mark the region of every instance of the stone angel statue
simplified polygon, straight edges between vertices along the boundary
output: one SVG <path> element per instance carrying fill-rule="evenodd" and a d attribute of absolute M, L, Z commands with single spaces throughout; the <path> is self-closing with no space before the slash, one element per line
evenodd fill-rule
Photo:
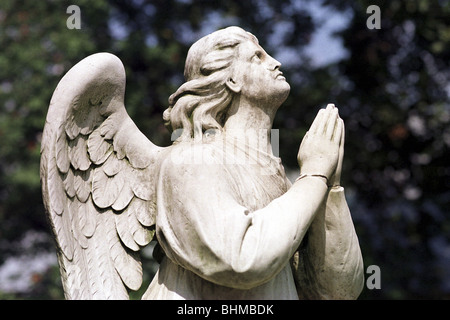
<path fill-rule="evenodd" d="M 160 267 L 142 299 L 356 299 L 363 288 L 363 263 L 358 240 L 340 181 L 344 149 L 344 124 L 333 104 L 320 111 L 302 141 L 298 152 L 299 176 L 293 184 L 288 180 L 280 159 L 273 154 L 270 136 L 274 115 L 289 94 L 290 86 L 280 70 L 280 63 L 265 52 L 255 36 L 238 27 L 229 27 L 205 36 L 192 45 L 187 56 L 184 74 L 186 80 L 169 99 L 169 106 L 162 116 L 176 138 L 171 146 L 155 146 L 137 127 L 127 113 L 124 104 L 126 78 L 123 65 L 117 57 L 108 53 L 96 53 L 79 62 L 62 78 L 51 99 L 43 135 L 41 155 L 41 176 L 44 204 L 55 239 L 65 297 L 69 299 L 128 299 L 129 290 L 140 289 L 143 273 L 138 252 L 154 238 L 160 250 Z"/>

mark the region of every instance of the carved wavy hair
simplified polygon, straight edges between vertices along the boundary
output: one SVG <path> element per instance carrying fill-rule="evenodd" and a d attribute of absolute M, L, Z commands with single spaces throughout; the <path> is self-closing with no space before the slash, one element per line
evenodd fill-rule
<path fill-rule="evenodd" d="M 202 136 L 203 132 L 209 129 L 222 129 L 226 119 L 228 109 L 232 101 L 234 94 L 226 85 L 227 80 L 231 77 L 234 60 L 237 56 L 236 51 L 238 45 L 245 41 L 252 41 L 258 43 L 257 37 L 238 27 L 228 27 L 205 36 L 193 44 L 188 52 L 184 71 L 185 83 L 179 87 L 177 91 L 169 97 L 169 107 L 165 110 L 163 117 L 166 126 L 171 130 L 183 129 L 182 135 L 177 140 L 184 140 Z"/>

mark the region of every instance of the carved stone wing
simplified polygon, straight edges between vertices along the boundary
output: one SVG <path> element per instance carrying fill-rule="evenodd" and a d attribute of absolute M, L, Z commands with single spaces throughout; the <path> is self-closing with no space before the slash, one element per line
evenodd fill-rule
<path fill-rule="evenodd" d="M 152 240 L 154 233 L 155 214 L 154 185 L 157 163 L 163 148 L 157 147 L 144 136 L 129 117 L 124 107 L 125 73 L 122 63 L 116 56 L 106 53 L 97 53 L 86 58 L 77 64 L 63 77 L 55 90 L 51 100 L 43 135 L 41 151 L 41 179 L 44 204 L 56 241 L 61 274 L 66 299 L 128 299 L 128 289 L 138 290 L 142 282 L 142 269 L 138 251 Z"/>

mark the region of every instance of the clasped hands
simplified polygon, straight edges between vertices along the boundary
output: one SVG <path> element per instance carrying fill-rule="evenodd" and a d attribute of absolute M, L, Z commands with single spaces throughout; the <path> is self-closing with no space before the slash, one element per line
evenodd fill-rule
<path fill-rule="evenodd" d="M 297 158 L 300 168 L 300 177 L 313 176 L 324 177 L 327 181 L 328 187 L 335 187 L 340 186 L 340 181 L 344 151 L 345 130 L 343 120 L 339 117 L 338 110 L 333 104 L 328 104 L 326 109 L 321 109 L 318 113 L 310 128 L 302 140 L 299 150 Z"/>

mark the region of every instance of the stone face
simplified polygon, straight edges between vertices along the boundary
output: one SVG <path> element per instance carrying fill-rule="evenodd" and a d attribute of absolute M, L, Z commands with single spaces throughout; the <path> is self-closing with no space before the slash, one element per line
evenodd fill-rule
<path fill-rule="evenodd" d="M 289 94 L 290 87 L 280 69 L 281 64 L 266 53 L 253 35 L 237 27 L 230 27 L 210 34 L 194 43 L 188 53 L 184 73 L 186 81 L 169 99 L 169 106 L 163 117 L 168 128 L 173 131 L 173 145 L 166 147 L 157 147 L 143 135 L 126 112 L 124 104 L 125 74 L 121 61 L 109 53 L 100 53 L 87 57 L 72 68 L 58 84 L 51 101 L 44 130 L 41 155 L 41 177 L 44 202 L 57 244 L 58 256 L 66 299 L 128 299 L 127 288 L 136 291 L 142 284 L 142 267 L 137 252 L 155 238 L 158 242 L 160 269 L 142 298 L 150 299 L 353 299 L 359 296 L 364 282 L 362 256 L 340 179 L 344 150 L 344 124 L 333 104 L 319 112 L 300 146 L 298 156 L 300 176 L 293 184 L 287 179 L 281 160 L 272 151 L 274 140 L 272 124 L 277 110 Z"/>

